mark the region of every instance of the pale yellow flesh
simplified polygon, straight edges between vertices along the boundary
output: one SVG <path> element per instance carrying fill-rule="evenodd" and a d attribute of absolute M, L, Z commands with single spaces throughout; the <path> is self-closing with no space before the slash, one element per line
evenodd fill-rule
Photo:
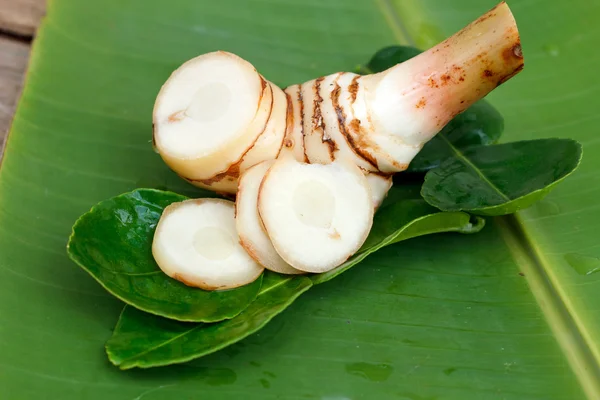
<path fill-rule="evenodd" d="M 423 146 L 455 116 L 520 71 L 523 66 L 519 35 L 513 16 L 504 2 L 455 35 L 419 56 L 380 73 L 361 77 L 348 73 L 338 73 L 287 88 L 285 92 L 261 77 L 251 64 L 230 53 L 217 52 L 198 57 L 182 65 L 164 85 L 157 99 L 153 115 L 155 147 L 173 170 L 196 185 L 220 192 L 232 194 L 238 192 L 238 177 L 262 162 L 278 159 L 269 170 L 268 163 L 257 169 L 240 188 L 237 221 L 214 210 L 211 215 L 206 213 L 190 228 L 182 220 L 170 234 L 178 240 L 162 239 L 158 228 L 153 253 L 163 271 L 189 285 L 212 289 L 235 287 L 255 279 L 263 268 L 251 258 L 281 273 L 323 272 L 338 266 L 357 250 L 367 237 L 372 222 L 373 210 L 379 207 L 391 185 L 391 174 L 405 170 Z M 218 214 L 227 228 L 207 223 Z M 211 267 L 217 265 L 234 265 L 233 272 L 224 267 L 220 270 Z M 160 222 L 161 232 L 171 226 L 171 222 Z M 179 206 L 174 206 L 165 216 L 175 212 Z M 249 256 L 238 242 L 237 233 Z M 203 263 L 187 262 L 202 258 Z"/>
<path fill-rule="evenodd" d="M 262 225 L 258 211 L 258 196 L 260 185 L 265 174 L 274 161 L 267 161 L 256 165 L 247 170 L 240 179 L 239 188 L 236 200 L 236 227 L 241 244 L 252 258 L 267 269 L 284 274 L 300 274 L 305 272 L 296 269 L 292 267 L 279 256 L 272 244 Z"/>
<path fill-rule="evenodd" d="M 158 265 L 165 274 L 188 285 L 206 290 L 219 290 L 235 288 L 252 282 L 262 273 L 263 268 L 250 257 L 239 243 L 234 218 L 234 203 L 225 200 L 215 199 L 195 199 L 171 204 L 165 209 L 158 224 L 153 238 L 152 253 Z"/>
<path fill-rule="evenodd" d="M 278 159 L 264 178 L 259 192 L 258 209 L 266 231 L 277 253 L 291 266 L 302 271 L 319 273 L 335 268 L 357 251 L 366 238 L 371 227 L 374 209 L 368 182 L 360 169 L 351 163 L 335 162 L 327 165 L 298 163 L 291 156 Z"/>
<path fill-rule="evenodd" d="M 197 57 L 185 63 L 175 71 L 163 86 L 157 97 L 153 115 L 155 147 L 165 162 L 182 177 L 195 180 L 208 179 L 228 169 L 230 165 L 238 161 L 251 146 L 265 127 L 273 105 L 273 94 L 270 88 L 252 65 L 231 53 L 221 52 L 214 52 Z"/>
<path fill-rule="evenodd" d="M 240 160 L 231 165 L 228 170 L 210 178 L 199 180 L 190 180 L 196 186 L 222 193 L 236 194 L 238 186 L 238 179 L 241 174 L 249 168 L 263 161 L 275 159 L 279 153 L 281 149 L 286 130 L 287 112 L 288 104 L 287 97 L 281 89 L 268 81 L 268 84 L 273 94 L 273 107 L 263 131 Z"/>

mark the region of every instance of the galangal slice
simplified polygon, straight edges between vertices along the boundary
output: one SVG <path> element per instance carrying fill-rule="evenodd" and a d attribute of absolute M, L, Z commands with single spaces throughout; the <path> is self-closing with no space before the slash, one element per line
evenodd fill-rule
<path fill-rule="evenodd" d="M 365 176 L 357 166 L 349 162 L 335 161 L 329 164 L 308 164 L 297 161 L 287 153 L 281 156 L 268 171 L 263 180 L 259 191 L 258 202 L 258 210 L 266 231 L 278 254 L 291 266 L 302 271 L 318 273 L 327 271 L 339 265 L 356 252 L 365 241 L 372 225 L 374 209 L 369 186 Z"/>
<path fill-rule="evenodd" d="M 235 210 L 233 202 L 217 199 L 194 199 L 172 204 L 165 208 L 155 231 L 152 248 L 153 257 L 163 272 L 187 285 L 207 290 L 218 290 L 235 288 L 253 282 L 262 273 L 263 268 L 250 257 L 239 243 L 235 223 L 234 214 Z"/>

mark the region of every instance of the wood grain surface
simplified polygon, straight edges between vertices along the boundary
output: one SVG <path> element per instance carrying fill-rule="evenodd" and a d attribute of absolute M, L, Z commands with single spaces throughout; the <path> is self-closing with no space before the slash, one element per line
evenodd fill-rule
<path fill-rule="evenodd" d="M 29 37 L 33 36 L 45 11 L 45 0 L 0 0 L 0 30 L 22 36 Z"/>
<path fill-rule="evenodd" d="M 0 0 L 0 158 L 2 153 L 3 145 L 20 94 L 29 56 L 31 41 L 44 14 L 45 6 L 45 0 Z"/>

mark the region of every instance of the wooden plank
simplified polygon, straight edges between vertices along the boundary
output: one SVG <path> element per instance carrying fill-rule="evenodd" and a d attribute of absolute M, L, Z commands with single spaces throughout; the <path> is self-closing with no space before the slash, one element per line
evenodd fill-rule
<path fill-rule="evenodd" d="M 0 158 L 3 147 L 3 142 L 10 125 L 16 104 L 20 94 L 28 60 L 30 48 L 29 44 L 3 37 L 0 36 Z"/>
<path fill-rule="evenodd" d="M 38 25 L 45 12 L 45 0 L 0 0 L 0 30 L 24 36 L 33 36 Z"/>

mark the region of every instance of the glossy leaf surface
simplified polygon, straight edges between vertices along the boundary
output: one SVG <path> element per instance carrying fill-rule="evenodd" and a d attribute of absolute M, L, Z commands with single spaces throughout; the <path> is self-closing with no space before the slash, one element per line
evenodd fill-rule
<path fill-rule="evenodd" d="M 216 351 L 240 340 L 257 331 L 312 286 L 310 279 L 302 276 L 287 277 L 272 273 L 266 273 L 264 283 L 256 300 L 235 318 L 211 324 L 194 324 L 180 322 L 154 316 L 126 306 L 121 315 L 113 335 L 106 345 L 106 350 L 112 363 L 123 369 L 138 367 L 144 368 L 188 361 Z"/>
<path fill-rule="evenodd" d="M 563 139 L 547 139 L 543 140 L 523 141 L 492 146 L 471 148 L 465 151 L 456 151 L 454 157 L 445 161 L 438 167 L 427 173 L 421 192 L 425 201 L 442 210 L 449 211 L 463 210 L 482 215 L 506 215 L 528 207 L 545 196 L 561 181 L 573 172 L 580 163 L 582 152 L 581 145 L 573 140 Z"/>
<path fill-rule="evenodd" d="M 434 235 L 387 246 L 332 282 L 314 287 L 261 331 L 220 352 L 180 366 L 123 372 L 110 364 L 101 348 L 110 336 L 123 305 L 68 259 L 64 249 L 74 221 L 98 202 L 139 187 L 153 187 L 199 197 L 204 196 L 171 173 L 150 147 L 150 116 L 155 94 L 174 68 L 197 54 L 218 49 L 230 50 L 249 60 L 269 79 L 283 86 L 342 70 L 349 70 L 369 59 L 376 50 L 399 42 L 425 49 L 453 33 L 494 5 L 494 1 L 459 0 L 387 1 L 326 0 L 302 2 L 294 0 L 254 1 L 108 1 L 52 0 L 34 46 L 27 81 L 9 137 L 0 172 L 0 312 L 2 316 L 0 379 L 0 398 L 28 398 L 155 400 L 165 398 L 218 399 L 349 398 L 476 400 L 579 400 L 600 398 L 598 363 L 600 356 L 600 274 L 592 272 L 600 254 L 596 232 L 600 219 L 600 162 L 597 129 L 599 89 L 597 85 L 597 27 L 600 5 L 587 1 L 510 2 L 522 35 L 526 69 L 487 98 L 505 118 L 504 141 L 556 137 L 577 139 L 585 148 L 586 156 L 579 170 L 540 202 L 519 214 L 515 228 L 502 217 L 492 220 L 478 235 Z"/>
<path fill-rule="evenodd" d="M 223 291 L 207 291 L 187 286 L 162 272 L 152 256 L 152 242 L 155 229 L 164 208 L 172 203 L 186 200 L 187 197 L 168 192 L 145 189 L 140 189 L 103 201 L 79 218 L 74 227 L 68 246 L 69 256 L 80 266 L 94 277 L 104 288 L 117 297 L 141 310 L 158 315 L 183 321 L 212 322 L 230 318 L 238 314 L 254 300 L 261 287 L 262 277 L 249 284 L 235 289 Z"/>
<path fill-rule="evenodd" d="M 438 166 L 449 158 L 453 157 L 457 151 L 464 151 L 473 147 L 491 145 L 498 141 L 504 129 L 504 120 L 498 111 L 485 100 L 479 100 L 464 112 L 458 115 L 437 135 L 424 146 L 422 150 L 410 164 L 407 171 L 416 172 L 425 172 Z"/>
<path fill-rule="evenodd" d="M 411 198 L 414 191 L 409 187 L 396 187 L 391 191 L 397 195 L 404 195 L 405 199 L 389 204 L 381 209 L 378 213 L 369 237 L 359 253 L 339 267 L 326 273 L 303 276 L 285 276 L 274 273 L 267 273 L 257 299 L 240 314 L 232 319 L 213 324 L 196 324 L 182 323 L 146 314 L 127 306 L 120 317 L 112 337 L 107 344 L 107 353 L 111 362 L 124 369 L 135 367 L 144 368 L 178 363 L 201 357 L 231 345 L 257 331 L 294 301 L 302 293 L 315 284 L 323 283 L 334 278 L 358 264 L 369 255 L 387 245 L 414 237 L 441 232 L 453 232 L 473 233 L 478 231 L 484 226 L 484 220 L 479 220 L 475 226 L 470 221 L 469 215 L 461 212 L 443 213 L 430 206 L 422 200 Z"/>

